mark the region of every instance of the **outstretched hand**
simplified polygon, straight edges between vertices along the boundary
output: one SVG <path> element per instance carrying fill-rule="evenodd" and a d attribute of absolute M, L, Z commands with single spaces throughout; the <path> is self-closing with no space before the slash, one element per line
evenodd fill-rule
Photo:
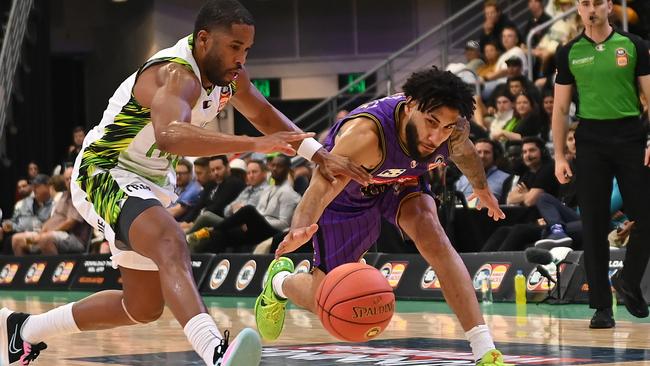
<path fill-rule="evenodd" d="M 279 245 L 275 253 L 275 257 L 276 259 L 282 256 L 287 253 L 293 252 L 299 248 L 312 238 L 318 229 L 318 225 L 313 223 L 311 226 L 291 229 Z"/>
<path fill-rule="evenodd" d="M 287 155 L 292 156 L 296 155 L 296 151 L 290 143 L 305 140 L 303 139 L 313 137 L 315 134 L 311 132 L 282 131 L 265 136 L 257 137 L 255 141 L 254 151 L 264 153 L 280 152 Z"/>

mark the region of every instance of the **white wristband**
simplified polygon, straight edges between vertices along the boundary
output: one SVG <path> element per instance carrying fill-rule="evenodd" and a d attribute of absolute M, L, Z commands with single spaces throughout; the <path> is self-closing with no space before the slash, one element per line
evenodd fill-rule
<path fill-rule="evenodd" d="M 313 156 L 319 149 L 323 147 L 318 141 L 313 138 L 305 138 L 302 142 L 298 149 L 297 154 L 302 157 L 306 159 L 311 161 Z"/>

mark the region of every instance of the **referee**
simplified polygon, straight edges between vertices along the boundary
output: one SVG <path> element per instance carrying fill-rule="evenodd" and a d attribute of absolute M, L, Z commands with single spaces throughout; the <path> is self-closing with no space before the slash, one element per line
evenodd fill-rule
<path fill-rule="evenodd" d="M 637 317 L 648 317 L 648 307 L 639 287 L 650 256 L 650 168 L 650 149 L 646 150 L 646 128 L 640 118 L 639 86 L 650 103 L 650 65 L 647 45 L 639 37 L 613 29 L 607 19 L 613 8 L 612 0 L 578 0 L 577 5 L 579 14 L 585 26 L 585 31 L 558 51 L 554 109 L 552 119 L 553 138 L 555 147 L 555 174 L 560 183 L 567 183 L 573 174 L 564 155 L 567 116 L 572 97 L 572 86 L 576 87 L 579 101 L 577 115 L 580 123 L 575 134 L 577 154 L 575 167 L 577 176 L 578 199 L 584 231 L 584 253 L 588 284 L 590 308 L 596 309 L 589 328 L 613 328 L 615 324 L 612 313 L 612 296 L 608 280 L 609 248 L 607 238 L 610 217 L 609 206 L 613 177 L 618 179 L 626 212 L 635 222 L 628 245 L 623 269 L 612 278 L 612 283 L 631 314 Z"/>

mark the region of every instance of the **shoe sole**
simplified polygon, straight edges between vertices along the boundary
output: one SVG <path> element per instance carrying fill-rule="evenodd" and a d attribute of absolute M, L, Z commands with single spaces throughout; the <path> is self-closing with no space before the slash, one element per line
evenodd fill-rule
<path fill-rule="evenodd" d="M 222 366 L 259 366 L 261 361 L 262 349 L 261 339 L 257 332 L 249 328 L 244 328 L 232 342 L 224 356 L 225 361 L 222 364 Z"/>
<path fill-rule="evenodd" d="M 536 242 L 534 246 L 538 248 L 545 249 L 552 249 L 555 247 L 562 245 L 570 245 L 573 241 L 573 239 L 569 237 L 565 237 L 567 238 L 557 239 L 543 239 Z"/>
<path fill-rule="evenodd" d="M 266 292 L 267 286 L 272 286 L 272 281 L 273 277 L 268 275 L 267 281 L 264 285 L 263 289 L 261 293 L 257 298 L 255 303 L 254 310 L 255 312 L 256 326 L 260 334 L 264 340 L 269 341 L 273 341 L 280 337 L 283 327 L 283 323 L 281 326 L 280 331 L 277 336 L 273 337 L 265 336 L 262 334 L 260 326 L 258 322 L 258 313 L 260 306 L 262 295 Z M 266 271 L 269 271 L 278 260 L 273 260 Z M 289 271 L 293 273 L 293 270 Z"/>
<path fill-rule="evenodd" d="M 613 276 L 611 281 L 613 286 L 618 294 L 625 300 L 624 304 L 628 312 L 632 315 L 638 318 L 645 318 L 649 316 L 648 312 L 640 313 L 634 309 L 632 309 L 627 305 L 631 302 L 627 298 L 629 297 L 625 295 L 625 291 L 622 287 L 622 280 L 617 276 Z"/>
<path fill-rule="evenodd" d="M 14 312 L 6 308 L 2 308 L 0 311 L 0 348 L 1 346 L 0 353 L 0 365 L 9 365 L 9 356 L 8 352 L 9 346 L 9 341 L 7 337 L 8 332 L 6 328 L 7 324 L 7 318 Z"/>
<path fill-rule="evenodd" d="M 608 325 L 595 325 L 590 324 L 589 328 L 592 329 L 610 329 L 615 327 L 615 322 L 614 324 Z"/>

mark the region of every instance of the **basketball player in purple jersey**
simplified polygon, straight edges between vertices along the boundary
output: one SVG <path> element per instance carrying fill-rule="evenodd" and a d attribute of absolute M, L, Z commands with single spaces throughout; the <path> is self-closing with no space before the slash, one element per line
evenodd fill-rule
<path fill-rule="evenodd" d="M 446 300 L 457 316 L 466 334 L 478 365 L 506 365 L 500 352 L 496 350 L 490 333 L 482 316 L 469 275 L 461 259 L 450 243 L 437 217 L 436 205 L 421 176 L 451 158 L 468 178 L 480 203 L 479 208 L 486 207 L 489 216 L 496 221 L 505 217 L 488 187 L 482 164 L 469 138 L 469 124 L 466 118 L 471 118 L 474 108 L 472 90 L 453 74 L 434 68 L 411 75 L 403 87 L 404 94 L 397 94 L 360 106 L 333 126 L 324 146 L 333 153 L 347 157 L 366 168 L 373 177 L 369 186 L 363 186 L 347 178 L 342 178 L 332 185 L 316 172 L 294 215 L 291 230 L 276 250 L 276 258 L 271 264 L 264 290 L 256 301 L 256 321 L 262 338 L 269 340 L 277 339 L 282 329 L 287 298 L 311 312 L 316 313 L 315 292 L 326 274 L 339 265 L 358 261 L 377 239 L 380 232 L 380 218 L 384 218 L 404 231 L 415 243 L 419 251 L 437 274 Z M 293 264 L 290 259 L 281 256 L 297 249 L 313 237 L 315 270 L 309 274 L 292 274 Z"/>

